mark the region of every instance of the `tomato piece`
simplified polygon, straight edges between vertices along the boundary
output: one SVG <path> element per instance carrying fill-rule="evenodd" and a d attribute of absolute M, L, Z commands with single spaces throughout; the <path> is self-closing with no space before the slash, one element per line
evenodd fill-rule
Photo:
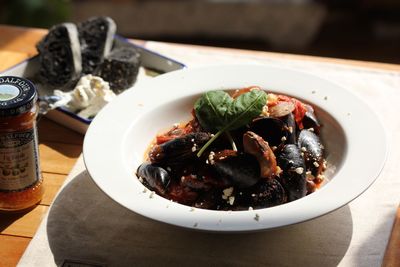
<path fill-rule="evenodd" d="M 169 141 L 178 137 L 179 136 L 167 135 L 157 135 L 156 139 L 156 143 L 159 145 Z"/>
<path fill-rule="evenodd" d="M 190 188 L 182 186 L 180 183 L 171 183 L 170 186 L 169 190 L 168 197 L 174 201 L 184 204 L 190 205 L 194 202 L 195 202 L 198 197 L 198 192 L 192 191 Z"/>
<path fill-rule="evenodd" d="M 293 111 L 295 119 L 296 122 L 300 130 L 304 128 L 302 122 L 306 112 L 307 111 L 303 103 L 300 101 L 294 98 L 292 98 L 292 100 L 295 104 L 295 110 Z"/>

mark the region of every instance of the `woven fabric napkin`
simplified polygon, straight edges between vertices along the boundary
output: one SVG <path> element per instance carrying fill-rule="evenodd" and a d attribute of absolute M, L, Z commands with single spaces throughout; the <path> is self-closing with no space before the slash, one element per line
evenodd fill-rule
<path fill-rule="evenodd" d="M 378 113 L 388 134 L 390 151 L 385 167 L 376 182 L 363 194 L 349 204 L 329 214 L 307 222 L 262 232 L 241 234 L 219 234 L 186 230 L 147 219 L 124 208 L 110 199 L 94 184 L 85 169 L 82 158 L 79 159 L 51 207 L 49 212 L 21 259 L 19 266 L 52 266 L 70 263 L 108 266 L 274 266 L 381 266 L 384 253 L 400 198 L 400 183 L 397 173 L 400 156 L 400 122 L 398 118 L 400 98 L 400 73 L 325 63 L 270 58 L 236 54 L 232 52 L 216 53 L 209 51 L 198 51 L 194 48 L 176 47 L 157 43 L 148 43 L 147 47 L 192 66 L 209 64 L 211 57 L 214 63 L 227 63 L 254 62 L 299 69 L 334 81 L 348 88 L 367 103 Z M 365 153 L 373 153 L 365 143 Z"/>

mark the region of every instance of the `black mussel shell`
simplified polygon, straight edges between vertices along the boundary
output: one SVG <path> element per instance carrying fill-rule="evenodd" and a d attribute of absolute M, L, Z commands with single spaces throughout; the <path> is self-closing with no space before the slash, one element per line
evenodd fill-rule
<path fill-rule="evenodd" d="M 286 116 L 281 118 L 285 125 L 287 130 L 286 143 L 287 144 L 296 144 L 296 133 L 297 129 L 296 128 L 296 124 L 293 113 L 291 113 Z"/>
<path fill-rule="evenodd" d="M 305 129 L 308 129 L 313 128 L 315 132 L 316 133 L 318 134 L 321 126 L 318 120 L 315 115 L 313 107 L 309 105 L 305 104 L 304 107 L 306 108 L 306 112 L 303 118 L 302 123 Z"/>
<path fill-rule="evenodd" d="M 248 209 L 248 207 L 257 208 L 265 208 L 280 205 L 286 203 L 287 199 L 286 193 L 282 185 L 275 179 L 262 179 L 255 185 L 250 188 L 244 190 L 240 190 L 235 193 L 235 204 L 240 207 L 244 207 L 244 209 Z"/>
<path fill-rule="evenodd" d="M 169 173 L 166 170 L 159 166 L 149 163 L 143 163 L 138 167 L 137 172 L 137 176 L 143 179 L 144 184 L 150 188 L 151 189 L 162 195 L 166 192 L 166 190 L 168 187 L 171 180 Z"/>
<path fill-rule="evenodd" d="M 258 182 L 260 178 L 260 168 L 257 160 L 254 156 L 247 154 L 234 152 L 236 153 L 225 153 L 224 155 L 218 154 L 214 157 L 214 161 L 212 164 L 213 169 L 220 175 L 224 178 L 228 179 L 233 185 L 239 188 L 246 188 L 252 186 Z"/>
<path fill-rule="evenodd" d="M 254 119 L 249 126 L 249 130 L 255 133 L 260 136 L 266 141 L 267 141 L 270 147 L 276 146 L 277 147 L 282 143 L 286 141 L 288 135 L 288 131 L 286 126 L 284 122 L 278 118 L 264 117 Z"/>
<path fill-rule="evenodd" d="M 305 164 L 301 151 L 297 145 L 289 144 L 285 145 L 278 155 L 278 165 L 282 168 L 282 172 L 280 175 L 280 180 L 286 191 L 288 195 L 288 201 L 292 201 L 301 198 L 305 196 L 307 192 L 306 185 L 306 168 Z"/>
<path fill-rule="evenodd" d="M 323 146 L 320 141 L 320 138 L 313 132 L 309 130 L 303 129 L 300 133 L 298 139 L 298 145 L 304 154 L 305 161 L 307 169 L 311 170 L 311 172 L 315 177 L 322 172 L 323 156 Z"/>
<path fill-rule="evenodd" d="M 149 153 L 150 162 L 166 165 L 178 165 L 187 160 L 193 159 L 196 155 L 197 151 L 211 138 L 209 133 L 202 132 L 198 132 L 194 133 L 191 133 L 171 140 L 159 145 L 155 145 Z"/>

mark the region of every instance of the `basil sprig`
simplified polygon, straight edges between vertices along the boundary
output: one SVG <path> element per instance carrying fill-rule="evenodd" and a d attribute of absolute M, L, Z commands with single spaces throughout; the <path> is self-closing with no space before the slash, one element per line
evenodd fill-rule
<path fill-rule="evenodd" d="M 229 133 L 230 130 L 234 130 L 251 122 L 251 120 L 260 115 L 267 99 L 267 94 L 261 90 L 253 90 L 243 94 L 234 99 L 227 93 L 220 90 L 205 92 L 196 102 L 194 106 L 195 113 L 198 120 L 202 127 L 211 132 L 216 132 L 214 136 L 199 150 L 197 156 L 200 157 L 210 144 L 214 142 L 222 133 L 226 133 L 234 148 L 236 147 Z"/>

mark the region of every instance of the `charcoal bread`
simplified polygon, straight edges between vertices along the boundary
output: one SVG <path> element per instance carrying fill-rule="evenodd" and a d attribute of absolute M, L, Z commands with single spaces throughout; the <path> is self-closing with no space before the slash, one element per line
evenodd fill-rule
<path fill-rule="evenodd" d="M 130 47 L 126 46 L 113 49 L 109 55 L 109 56 L 105 58 L 103 62 L 96 71 L 95 74 L 101 77 L 110 84 L 110 88 L 117 94 L 132 86 L 136 80 L 139 71 L 140 63 L 140 54 L 134 47 Z"/>
<path fill-rule="evenodd" d="M 96 68 L 102 63 L 104 58 L 110 53 L 112 46 L 113 40 L 116 30 L 116 24 L 111 18 L 107 17 L 93 17 L 83 22 L 78 24 L 79 39 L 81 44 L 82 61 L 82 65 L 83 73 L 86 74 L 93 73 Z"/>
<path fill-rule="evenodd" d="M 40 66 L 39 75 L 39 80 L 44 83 L 55 86 L 64 86 L 70 82 L 77 80 L 80 76 L 82 68 L 81 51 L 77 28 L 75 24 L 71 23 L 64 23 L 53 26 L 48 33 L 36 46 L 39 53 L 39 62 Z"/>

